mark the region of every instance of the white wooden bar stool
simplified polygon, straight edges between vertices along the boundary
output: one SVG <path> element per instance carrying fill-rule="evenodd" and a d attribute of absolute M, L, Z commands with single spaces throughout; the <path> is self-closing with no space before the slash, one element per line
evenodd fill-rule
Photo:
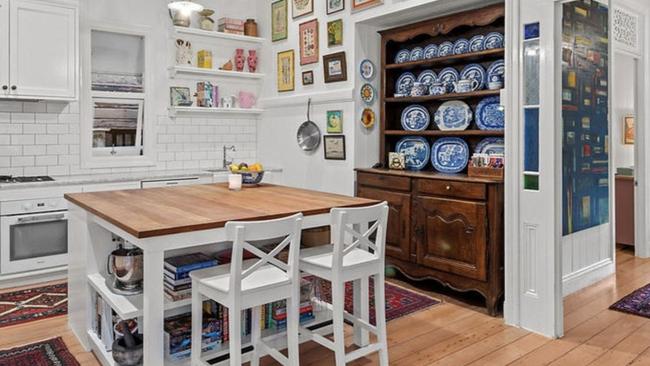
<path fill-rule="evenodd" d="M 254 349 L 250 361 L 253 366 L 259 365 L 260 354 L 268 354 L 285 366 L 299 366 L 299 331 L 300 273 L 298 268 L 302 223 L 302 214 L 297 214 L 290 217 L 267 221 L 249 222 L 229 222 L 225 225 L 227 240 L 233 242 L 231 264 L 191 272 L 192 284 L 192 348 L 191 353 L 192 365 L 203 365 L 201 360 L 202 324 L 202 302 L 206 299 L 211 299 L 228 308 L 229 330 L 229 358 L 231 366 L 242 364 L 241 341 L 242 328 L 241 311 L 252 307 L 251 343 Z M 288 357 L 266 344 L 261 338 L 260 319 L 261 315 L 260 306 L 269 303 L 285 299 L 287 303 L 287 331 Z M 267 240 L 283 238 L 281 242 L 267 253 L 248 243 L 252 241 Z M 288 246 L 289 254 L 287 264 L 275 257 Z M 243 250 L 245 250 L 259 257 L 243 261 Z"/>
<path fill-rule="evenodd" d="M 302 250 L 300 256 L 300 269 L 307 273 L 330 281 L 332 290 L 332 303 L 326 306 L 332 310 L 334 342 L 323 336 L 312 332 L 305 328 L 301 328 L 301 333 L 308 335 L 312 340 L 332 350 L 335 354 L 336 366 L 342 366 L 351 361 L 375 352 L 379 352 L 380 365 L 388 366 L 388 356 L 386 331 L 384 275 L 386 228 L 388 212 L 387 202 L 376 205 L 362 208 L 331 209 L 332 220 L 331 227 L 332 244 Z M 362 319 L 345 311 L 345 283 L 351 281 L 369 277 L 374 275 L 375 296 L 376 326 L 372 325 L 367 321 L 369 314 L 361 314 Z M 345 354 L 344 325 L 345 319 L 377 335 L 377 342 Z M 374 234 L 374 243 L 370 237 Z"/>

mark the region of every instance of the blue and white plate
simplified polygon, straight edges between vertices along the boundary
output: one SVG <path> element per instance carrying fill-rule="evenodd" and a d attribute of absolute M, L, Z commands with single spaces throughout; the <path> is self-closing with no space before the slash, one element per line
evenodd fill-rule
<path fill-rule="evenodd" d="M 503 108 L 500 104 L 500 98 L 495 96 L 496 97 L 489 97 L 482 100 L 476 107 L 476 123 L 480 130 L 501 130 L 505 128 L 505 116 Z"/>
<path fill-rule="evenodd" d="M 485 36 L 481 35 L 477 35 L 472 37 L 469 41 L 469 46 L 470 52 L 479 52 L 484 50 L 484 42 Z"/>
<path fill-rule="evenodd" d="M 504 46 L 504 38 L 503 34 L 496 32 L 491 32 L 485 36 L 484 43 L 484 50 L 503 48 Z"/>
<path fill-rule="evenodd" d="M 477 85 L 473 86 L 472 91 L 481 90 L 485 88 L 487 80 L 486 76 L 486 72 L 484 68 L 479 64 L 469 64 L 464 68 L 460 74 L 460 79 L 463 80 L 467 79 L 472 80 L 477 80 Z"/>
<path fill-rule="evenodd" d="M 395 148 L 396 152 L 405 154 L 405 164 L 407 169 L 412 170 L 422 170 L 428 163 L 430 156 L 430 148 L 429 144 L 425 138 L 420 136 L 407 136 L 398 141 Z"/>
<path fill-rule="evenodd" d="M 442 43 L 438 46 L 438 57 L 442 57 L 449 56 L 454 54 L 454 45 L 451 41 L 447 41 Z"/>
<path fill-rule="evenodd" d="M 473 113 L 470 107 L 464 101 L 448 101 L 442 104 L 435 113 L 434 120 L 436 124 L 441 131 L 461 131 L 467 129 L 470 125 L 473 117 Z"/>
<path fill-rule="evenodd" d="M 402 63 L 408 62 L 410 57 L 410 51 L 406 49 L 403 49 L 398 52 L 395 58 L 395 63 L 399 64 Z"/>
<path fill-rule="evenodd" d="M 376 73 L 375 72 L 375 67 L 374 63 L 370 60 L 368 59 L 364 59 L 360 64 L 360 74 L 363 79 L 367 81 L 372 81 L 372 79 L 374 79 Z"/>
<path fill-rule="evenodd" d="M 504 60 L 498 60 L 491 64 L 487 71 L 487 82 L 495 82 L 499 81 L 504 82 L 505 76 L 505 64 Z"/>
<path fill-rule="evenodd" d="M 422 60 L 424 55 L 424 51 L 423 48 L 419 47 L 416 47 L 411 50 L 409 58 L 409 61 L 418 61 Z"/>
<path fill-rule="evenodd" d="M 489 137 L 480 141 L 476 146 L 474 152 L 480 154 L 489 154 L 487 155 L 501 154 L 503 155 L 505 151 L 505 143 L 503 138 L 495 137 Z"/>
<path fill-rule="evenodd" d="M 454 84 L 458 81 L 460 76 L 457 70 L 451 67 L 449 67 L 442 70 L 438 75 L 438 81 L 444 84 L 446 89 L 447 93 L 452 93 L 455 88 Z"/>
<path fill-rule="evenodd" d="M 401 115 L 401 124 L 404 130 L 409 131 L 421 131 L 426 130 L 430 123 L 430 116 L 428 110 L 423 106 L 415 104 L 417 105 L 411 105 L 404 109 Z"/>
<path fill-rule="evenodd" d="M 469 147 L 465 141 L 456 137 L 445 137 L 435 141 L 431 148 L 431 163 L 436 170 L 442 173 L 454 174 L 463 171 L 467 166 L 469 159 Z"/>
<path fill-rule="evenodd" d="M 424 49 L 424 59 L 432 59 L 438 57 L 438 46 L 435 44 L 428 44 Z"/>
<path fill-rule="evenodd" d="M 395 93 L 403 95 L 410 95 L 413 84 L 416 80 L 416 78 L 414 74 L 410 72 L 406 72 L 401 74 L 399 78 L 397 79 L 395 87 Z"/>
<path fill-rule="evenodd" d="M 470 44 L 468 40 L 464 38 L 462 38 L 457 40 L 454 44 L 453 50 L 454 54 L 458 55 L 468 53 L 470 52 Z"/>
<path fill-rule="evenodd" d="M 418 75 L 417 82 L 423 83 L 427 85 L 427 90 L 431 85 L 437 81 L 437 76 L 434 71 L 430 70 L 424 70 Z"/>

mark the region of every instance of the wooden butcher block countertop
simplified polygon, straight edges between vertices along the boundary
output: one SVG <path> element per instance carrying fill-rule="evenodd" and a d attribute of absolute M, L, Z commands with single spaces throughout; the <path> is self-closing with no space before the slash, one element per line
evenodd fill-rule
<path fill-rule="evenodd" d="M 85 193 L 66 194 L 65 198 L 76 205 L 124 230 L 138 238 L 143 238 L 224 227 L 226 222 L 236 220 L 266 220 L 303 212 L 306 216 L 327 213 L 334 207 L 355 207 L 375 204 L 379 201 L 301 189 L 265 184 L 252 188 L 245 188 L 240 191 L 230 191 L 225 183 L 200 185 Z"/>

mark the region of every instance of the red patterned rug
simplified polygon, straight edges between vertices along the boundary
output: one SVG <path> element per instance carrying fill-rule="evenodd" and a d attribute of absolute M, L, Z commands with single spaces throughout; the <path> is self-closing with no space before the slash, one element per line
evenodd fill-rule
<path fill-rule="evenodd" d="M 388 321 L 440 304 L 439 300 L 433 298 L 399 286 L 386 282 L 385 285 L 386 311 L 386 320 Z M 345 300 L 345 308 L 347 312 L 353 313 L 353 289 L 351 283 L 346 283 Z M 330 281 L 322 280 L 322 289 L 321 298 L 326 302 L 331 303 L 331 286 Z M 373 280 L 370 278 L 370 321 L 374 326 L 375 322 L 374 291 Z"/>
<path fill-rule="evenodd" d="M 63 315 L 67 313 L 67 283 L 63 283 L 9 292 L 0 293 L 0 328 L 3 327 L 47 318 L 55 316 Z"/>
<path fill-rule="evenodd" d="M 610 309 L 648 318 L 650 318 L 650 284 L 647 285 L 626 296 L 614 304 L 610 306 Z"/>
<path fill-rule="evenodd" d="M 80 365 L 69 351 L 61 337 L 57 337 L 52 339 L 6 350 L 0 350 L 0 366 L 78 366 Z"/>

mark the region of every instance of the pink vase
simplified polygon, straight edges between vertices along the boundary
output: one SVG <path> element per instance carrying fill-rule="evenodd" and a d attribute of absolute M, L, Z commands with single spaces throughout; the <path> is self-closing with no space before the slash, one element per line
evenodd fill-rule
<path fill-rule="evenodd" d="M 249 55 L 247 59 L 249 72 L 254 73 L 256 72 L 258 59 L 257 57 L 256 50 L 249 50 Z"/>
<path fill-rule="evenodd" d="M 244 50 L 242 49 L 236 49 L 235 60 L 235 65 L 236 71 L 241 72 L 242 72 L 244 68 L 245 62 Z"/>

